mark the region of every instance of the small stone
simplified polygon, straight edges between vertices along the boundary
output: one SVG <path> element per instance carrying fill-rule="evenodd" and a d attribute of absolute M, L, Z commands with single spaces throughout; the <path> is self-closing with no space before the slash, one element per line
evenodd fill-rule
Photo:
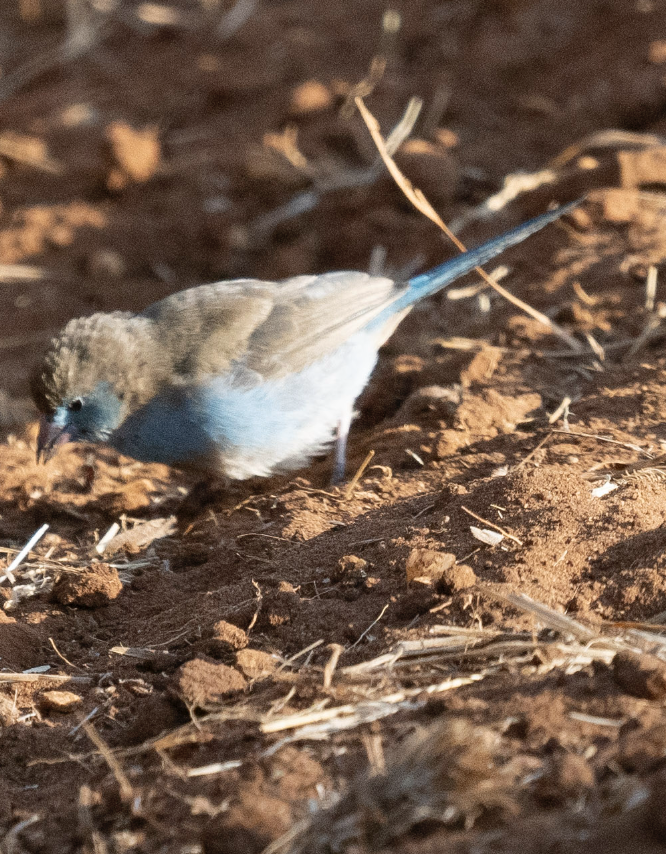
<path fill-rule="evenodd" d="M 595 782 L 595 777 L 593 769 L 583 757 L 566 752 L 551 757 L 545 772 L 537 781 L 535 787 L 535 794 L 540 801 L 547 805 L 560 805 L 571 799 L 576 799 L 594 786 Z"/>
<path fill-rule="evenodd" d="M 406 562 L 406 572 L 408 584 L 417 578 L 423 578 L 430 579 L 434 583 L 442 577 L 443 573 L 454 565 L 456 558 L 454 554 L 427 549 L 415 548 L 410 553 Z"/>
<path fill-rule="evenodd" d="M 104 563 L 96 563 L 80 572 L 75 573 L 71 572 L 63 573 L 53 588 L 53 598 L 61 604 L 66 605 L 93 608 L 106 606 L 116 599 L 122 590 L 122 585 L 116 569 Z"/>
<path fill-rule="evenodd" d="M 15 702 L 12 698 L 0 694 L 0 726 L 9 726 L 17 722 L 20 716 L 20 713 Z"/>
<path fill-rule="evenodd" d="M 314 80 L 310 80 L 298 86 L 292 93 L 290 107 L 290 111 L 295 114 L 305 114 L 322 111 L 329 108 L 333 102 L 333 97 L 330 91 L 325 85 L 318 81 Z"/>
<path fill-rule="evenodd" d="M 299 596 L 292 585 L 285 581 L 281 581 L 274 590 L 269 590 L 264 594 L 257 623 L 257 629 L 264 630 L 292 623 L 300 611 L 301 604 Z"/>
<path fill-rule="evenodd" d="M 223 642 L 236 650 L 240 650 L 247 646 L 248 640 L 247 634 L 243 630 L 236 626 L 223 620 L 215 623 L 213 627 L 213 636 L 214 640 Z"/>
<path fill-rule="evenodd" d="M 331 580 L 335 583 L 341 582 L 346 585 L 356 585 L 363 584 L 367 577 L 367 571 L 368 563 L 363 559 L 354 555 L 345 555 L 339 559 L 337 566 L 333 571 L 331 575 Z"/>
<path fill-rule="evenodd" d="M 651 700 L 660 700 L 666 696 L 666 666 L 663 661 L 653 656 L 626 651 L 622 651 L 617 654 L 613 660 L 613 670 L 616 683 L 625 691 L 634 696 Z"/>
<path fill-rule="evenodd" d="M 201 657 L 197 657 L 181 666 L 175 674 L 175 686 L 177 692 L 191 708 L 209 709 L 216 707 L 227 695 L 245 690 L 246 680 L 240 672 L 234 668 Z"/>
<path fill-rule="evenodd" d="M 54 690 L 49 690 L 42 693 L 39 698 L 39 704 L 44 711 L 52 711 L 63 714 L 66 714 L 72 711 L 77 707 L 82 704 L 82 698 L 78 695 L 70 691 Z"/>
<path fill-rule="evenodd" d="M 439 128 L 435 131 L 434 135 L 440 145 L 450 149 L 455 147 L 459 144 L 460 140 L 459 136 L 453 131 L 447 128 Z"/>
<path fill-rule="evenodd" d="M 620 740 L 615 758 L 618 765 L 629 774 L 646 775 L 663 766 L 663 759 L 666 754 L 666 724 L 661 723 L 645 728 L 629 720 L 625 726 L 620 729 Z"/>
<path fill-rule="evenodd" d="M 660 39 L 651 42 L 648 49 L 648 58 L 651 63 L 660 65 L 666 63 L 666 40 Z"/>
<path fill-rule="evenodd" d="M 447 595 L 473 587 L 477 582 L 477 576 L 473 569 L 467 565 L 455 565 L 454 565 L 445 570 L 436 581 L 436 586 L 437 592 Z"/>
<path fill-rule="evenodd" d="M 338 565 L 342 573 L 345 574 L 349 572 L 357 572 L 366 568 L 367 566 L 367 561 L 355 555 L 346 555 L 339 559 Z"/>
<path fill-rule="evenodd" d="M 499 364 L 502 354 L 502 350 L 496 347 L 486 346 L 477 353 L 466 368 L 461 371 L 461 384 L 465 389 L 472 385 L 487 383 L 492 377 Z"/>
<path fill-rule="evenodd" d="M 279 662 L 274 656 L 259 650 L 245 648 L 237 652 L 236 657 L 236 664 L 243 674 L 249 679 L 258 679 L 265 678 L 271 675 L 278 666 Z"/>
<path fill-rule="evenodd" d="M 118 251 L 108 248 L 102 248 L 95 251 L 89 256 L 87 264 L 89 274 L 94 277 L 104 277 L 118 279 L 126 275 L 127 267 L 122 255 Z"/>
<path fill-rule="evenodd" d="M 113 151 L 113 155 L 121 173 L 129 179 L 139 183 L 145 182 L 155 175 L 160 163 L 161 153 L 157 126 L 151 126 L 138 130 L 133 128 L 125 122 L 113 122 L 107 127 L 106 132 Z M 118 177 L 114 176 L 114 186 Z"/>
<path fill-rule="evenodd" d="M 69 225 L 62 223 L 58 223 L 53 225 L 47 236 L 47 239 L 51 245 L 62 248 L 63 247 L 70 246 L 74 240 L 74 231 Z"/>
<path fill-rule="evenodd" d="M 407 397 L 395 417 L 398 423 L 413 424 L 431 424 L 440 428 L 442 424 L 452 425 L 458 407 L 461 401 L 460 389 L 433 385 L 418 388 Z"/>

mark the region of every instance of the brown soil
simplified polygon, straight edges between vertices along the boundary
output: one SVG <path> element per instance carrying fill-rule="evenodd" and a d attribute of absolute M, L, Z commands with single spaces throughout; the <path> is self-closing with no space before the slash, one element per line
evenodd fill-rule
<path fill-rule="evenodd" d="M 87 25 L 67 21 L 64 2 L 17 0 L 0 7 L 0 263 L 36 267 L 1 270 L 0 545 L 4 566 L 40 525 L 51 526 L 27 563 L 0 590 L 0 822 L 4 852 L 168 852 L 256 854 L 290 831 L 276 851 L 327 852 L 658 852 L 666 846 L 666 686 L 658 634 L 632 635 L 632 653 L 573 662 L 569 640 L 505 599 L 522 592 L 601 635 L 615 637 L 666 613 L 666 477 L 658 465 L 628 473 L 608 495 L 594 494 L 589 471 L 645 461 L 666 451 L 666 350 L 659 329 L 640 339 L 660 310 L 646 310 L 646 273 L 666 259 L 666 149 L 653 137 L 666 127 L 666 8 L 660 0 L 415 0 L 399 4 L 401 28 L 381 27 L 386 3 L 308 0 L 269 2 L 70 3 L 70 12 L 98 8 Z M 351 434 L 350 469 L 355 471 L 371 449 L 376 455 L 354 489 L 327 487 L 330 461 L 320 461 L 294 478 L 234 485 L 210 504 L 182 503 L 192 483 L 160 466 L 141 466 L 103 450 L 65 448 L 45 467 L 34 463 L 36 427 L 27 391 L 30 370 L 50 334 L 71 317 L 102 309 L 135 309 L 184 286 L 232 276 L 280 277 L 339 268 L 366 269 L 377 246 L 394 272 L 420 268 L 451 253 L 434 226 L 410 208 L 386 174 L 346 189 L 325 189 L 375 161 L 367 130 L 345 101 L 380 53 L 387 63 L 366 103 L 388 131 L 415 93 L 424 99 L 424 112 L 397 162 L 450 222 L 499 190 L 507 174 L 553 167 L 553 179 L 461 233 L 471 245 L 547 207 L 590 192 L 575 216 L 506 254 L 508 289 L 570 331 L 589 349 L 574 358 L 548 329 L 500 298 L 439 296 L 414 310 L 386 347 Z M 361 682 L 345 668 L 368 661 L 404 642 L 445 637 L 455 630 L 492 629 L 531 652 L 476 660 L 464 654 L 404 668 L 383 667 Z M 329 735 L 301 728 L 271 731 L 270 723 L 298 711 L 361 705 L 366 717 Z M 286 218 L 281 207 L 312 188 L 320 193 L 312 209 Z M 61 49 L 68 34 L 95 39 L 90 51 L 67 61 Z M 475 539 L 470 526 L 509 533 L 494 547 Z M 410 699 L 381 715 L 371 703 L 401 691 Z M 122 530 L 100 557 L 94 546 L 116 520 Z M 432 688 L 447 679 L 482 675 L 446 692 Z M 610 128 L 625 132 L 583 143 L 585 136 Z M 251 13 L 233 33 L 231 11 Z M 548 418 L 568 396 L 568 417 Z M 324 668 L 341 651 L 336 673 Z"/>

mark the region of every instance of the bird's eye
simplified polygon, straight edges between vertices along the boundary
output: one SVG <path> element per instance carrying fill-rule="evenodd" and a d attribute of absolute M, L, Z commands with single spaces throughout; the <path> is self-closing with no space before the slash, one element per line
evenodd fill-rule
<path fill-rule="evenodd" d="M 83 404 L 81 398 L 76 398 L 70 402 L 68 407 L 70 411 L 75 412 L 79 412 L 82 408 Z"/>

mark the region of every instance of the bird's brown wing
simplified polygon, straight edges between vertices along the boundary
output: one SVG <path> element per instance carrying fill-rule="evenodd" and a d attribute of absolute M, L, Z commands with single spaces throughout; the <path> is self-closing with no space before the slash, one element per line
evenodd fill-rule
<path fill-rule="evenodd" d="M 274 308 L 265 321 L 257 327 L 249 342 L 246 366 L 266 377 L 277 377 L 296 372 L 337 349 L 352 336 L 363 328 L 403 291 L 391 279 L 350 271 L 343 271 L 314 276 L 300 276 L 279 283 Z"/>
<path fill-rule="evenodd" d="M 275 378 L 296 372 L 336 349 L 350 337 L 368 324 L 377 314 L 397 297 L 402 289 L 389 279 L 356 272 L 338 272 L 314 276 L 299 276 L 277 284 L 255 280 L 239 280 L 198 287 L 172 295 L 148 308 L 143 315 L 154 321 L 159 344 L 172 354 L 174 370 L 180 376 L 194 378 L 227 372 L 236 363 L 265 378 Z"/>
<path fill-rule="evenodd" d="M 276 284 L 254 280 L 236 280 L 200 286 L 176 293 L 150 306 L 143 312 L 143 316 L 154 322 L 157 346 L 169 355 L 175 376 L 183 378 L 194 378 L 225 373 L 246 353 L 249 340 L 257 327 L 264 323 L 274 307 Z"/>

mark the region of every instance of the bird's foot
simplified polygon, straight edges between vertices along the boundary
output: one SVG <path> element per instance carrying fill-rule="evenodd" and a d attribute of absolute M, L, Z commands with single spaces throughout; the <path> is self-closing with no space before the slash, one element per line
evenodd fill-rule
<path fill-rule="evenodd" d="M 199 517 L 212 505 L 222 503 L 228 496 L 227 484 L 222 480 L 209 478 L 198 482 L 193 486 L 178 508 L 176 515 L 180 527 L 186 527 Z"/>

